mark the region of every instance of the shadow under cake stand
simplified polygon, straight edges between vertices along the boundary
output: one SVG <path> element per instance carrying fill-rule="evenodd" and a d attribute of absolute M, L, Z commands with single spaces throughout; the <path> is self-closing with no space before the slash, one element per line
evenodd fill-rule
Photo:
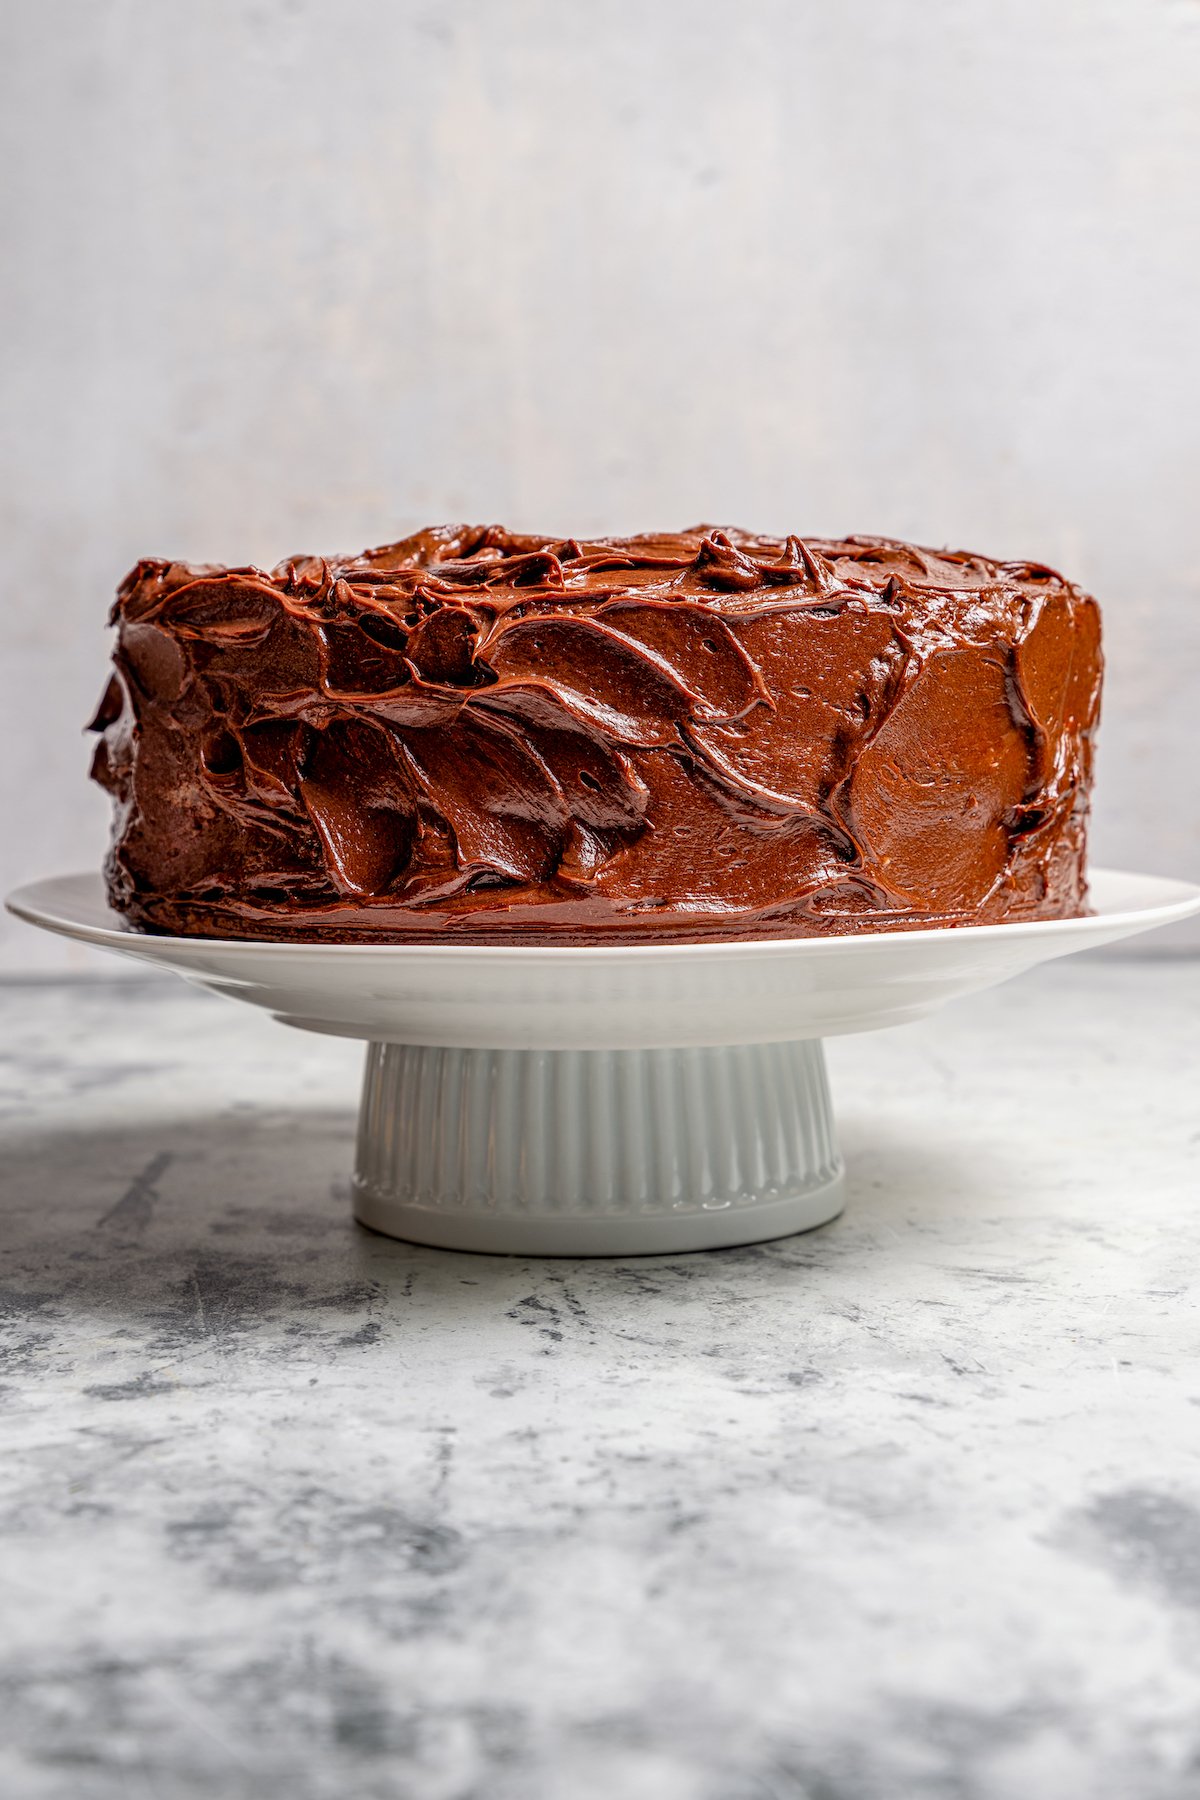
<path fill-rule="evenodd" d="M 279 943 L 141 935 L 109 909 L 97 874 L 38 881 L 9 896 L 9 909 L 31 924 L 174 970 L 190 982 L 267 1010 L 287 1025 L 368 1041 L 354 1180 L 354 1212 L 363 1224 L 390 1235 L 452 1249 L 520 1254 L 617 1255 L 682 1252 L 763 1241 L 821 1225 L 842 1211 L 844 1189 L 821 1038 L 902 1024 L 1048 960 L 1179 920 L 1200 910 L 1200 888 L 1156 877 L 1094 871 L 1090 917 L 827 938 L 601 948 Z"/>

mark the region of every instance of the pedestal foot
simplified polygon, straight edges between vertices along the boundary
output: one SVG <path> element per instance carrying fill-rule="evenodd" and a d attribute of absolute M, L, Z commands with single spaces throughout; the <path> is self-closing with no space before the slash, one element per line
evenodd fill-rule
<path fill-rule="evenodd" d="M 836 1146 L 821 1043 L 801 1042 L 737 1047 L 609 1051 L 479 1050 L 372 1043 L 368 1050 L 354 1183 L 356 1218 L 377 1231 L 425 1244 L 463 1250 L 530 1255 L 601 1255 L 662 1254 L 758 1242 L 815 1227 L 837 1216 L 844 1202 L 842 1165 Z"/>

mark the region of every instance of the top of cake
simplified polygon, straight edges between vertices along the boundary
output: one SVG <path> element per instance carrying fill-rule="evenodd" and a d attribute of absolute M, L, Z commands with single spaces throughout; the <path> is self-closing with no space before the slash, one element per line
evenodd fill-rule
<path fill-rule="evenodd" d="M 225 583 L 238 575 L 305 606 L 333 599 L 378 605 L 393 613 L 398 602 L 481 605 L 498 614 L 528 607 L 531 599 L 586 608 L 632 594 L 649 599 L 692 598 L 719 610 L 740 596 L 796 598 L 874 596 L 888 588 L 948 591 L 988 587 L 1043 592 L 1048 585 L 1079 592 L 1052 568 L 1033 562 L 998 562 L 973 552 L 929 549 L 882 537 L 854 536 L 839 540 L 762 536 L 735 529 L 701 525 L 679 532 L 583 540 L 512 532 L 497 525 L 431 527 L 398 541 L 348 557 L 288 557 L 271 571 L 143 560 L 122 584 L 113 619 L 133 588 L 163 581 L 174 589 L 186 583 Z M 347 583 L 347 592 L 331 594 L 338 581 Z"/>
<path fill-rule="evenodd" d="M 347 559 L 290 558 L 269 572 L 148 561 L 137 565 L 117 595 L 118 674 L 96 722 L 106 735 L 96 770 L 120 801 L 109 887 L 117 904 L 158 928 L 279 933 L 298 923 L 316 932 L 438 935 L 447 928 L 535 936 L 818 930 L 987 917 L 1083 904 L 1082 828 L 1100 672 L 1096 605 L 1050 568 L 869 538 L 771 538 L 716 528 L 583 541 L 447 525 Z"/>

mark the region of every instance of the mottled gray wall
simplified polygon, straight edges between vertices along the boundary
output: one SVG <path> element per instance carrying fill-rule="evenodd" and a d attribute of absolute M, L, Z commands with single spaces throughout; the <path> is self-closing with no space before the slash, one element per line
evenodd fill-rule
<path fill-rule="evenodd" d="M 102 688 L 105 606 L 116 579 L 141 552 L 270 560 L 295 549 L 354 549 L 431 519 L 494 517 L 558 533 L 722 520 L 761 528 L 896 533 L 1057 562 L 1106 602 L 1110 669 L 1094 846 L 1098 861 L 1200 877 L 1200 605 L 1195 513 L 1200 484 L 1200 2 L 1191 0 L 561 0 L 204 0 L 7 0 L 0 15 L 4 413 L 5 882 L 97 862 L 107 827 L 104 800 L 86 787 L 79 725 Z M 68 950 L 5 922 L 8 964 L 63 963 Z"/>

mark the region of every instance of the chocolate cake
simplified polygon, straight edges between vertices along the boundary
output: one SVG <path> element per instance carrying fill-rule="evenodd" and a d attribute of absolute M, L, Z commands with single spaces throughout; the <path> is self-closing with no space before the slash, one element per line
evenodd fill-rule
<path fill-rule="evenodd" d="M 115 669 L 93 727 L 102 733 L 92 772 L 115 799 L 115 832 L 106 870 L 111 904 L 147 931 L 272 939 L 588 943 L 797 936 L 1069 916 L 1085 909 L 1085 829 L 1101 676 L 1097 604 L 1049 568 L 859 536 L 840 541 L 773 539 L 714 529 L 585 542 L 447 526 L 345 560 L 292 559 L 267 572 L 142 561 L 118 590 Z"/>

